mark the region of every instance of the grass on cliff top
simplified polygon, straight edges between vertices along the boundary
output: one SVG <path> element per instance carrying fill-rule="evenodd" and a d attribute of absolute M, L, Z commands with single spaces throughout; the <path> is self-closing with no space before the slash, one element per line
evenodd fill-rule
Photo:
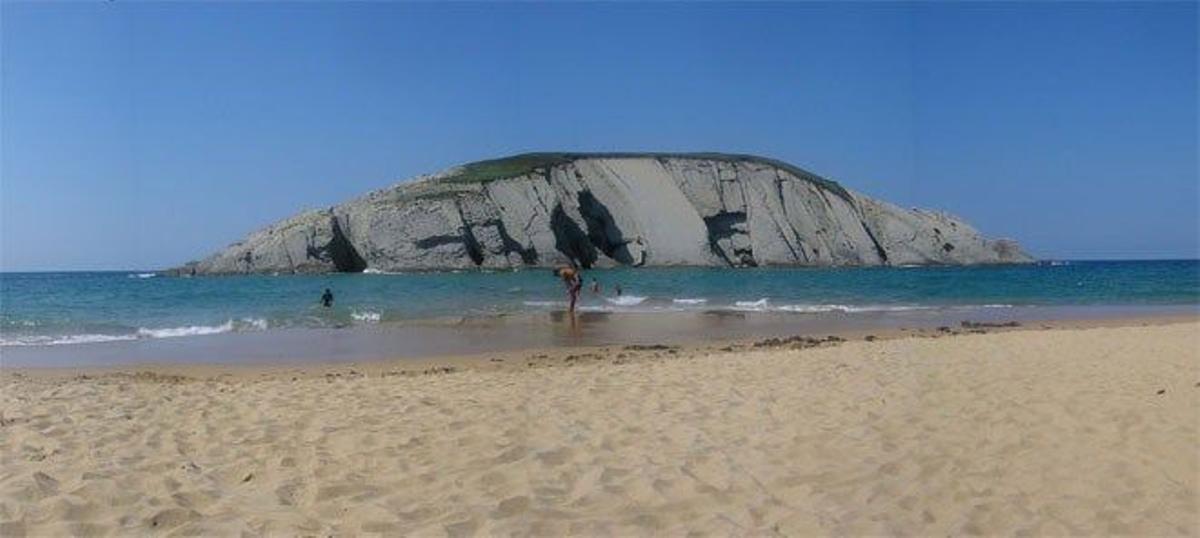
<path fill-rule="evenodd" d="M 797 177 L 811 182 L 851 202 L 851 195 L 839 184 L 785 162 L 774 159 L 752 155 L 717 153 L 658 153 L 652 152 L 594 153 L 540 152 L 522 154 L 496 159 L 473 162 L 462 166 L 458 174 L 442 179 L 447 182 L 468 184 L 483 183 L 526 175 L 556 166 L 568 164 L 578 159 L 593 158 L 627 158 L 686 159 L 720 161 L 730 163 L 749 162 L 772 166 L 789 172 Z"/>

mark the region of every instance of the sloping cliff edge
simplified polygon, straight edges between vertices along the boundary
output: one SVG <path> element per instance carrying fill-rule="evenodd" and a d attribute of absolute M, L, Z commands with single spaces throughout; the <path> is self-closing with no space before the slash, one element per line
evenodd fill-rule
<path fill-rule="evenodd" d="M 1023 263 L 1033 261 L 1013 240 L 986 240 L 967 223 L 946 213 L 902 208 L 849 191 L 838 184 L 783 162 L 756 156 L 721 154 L 590 154 L 536 153 L 468 164 L 398 184 L 330 208 L 305 212 L 260 230 L 206 258 L 168 271 L 173 274 L 287 273 L 389 271 L 546 266 L 574 263 L 583 267 L 692 265 L 697 266 L 853 266 Z"/>

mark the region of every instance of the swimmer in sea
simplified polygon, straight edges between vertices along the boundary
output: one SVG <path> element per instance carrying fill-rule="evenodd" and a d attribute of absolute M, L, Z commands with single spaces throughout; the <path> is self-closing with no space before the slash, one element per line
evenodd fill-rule
<path fill-rule="evenodd" d="M 327 308 L 332 307 L 334 299 L 333 295 L 330 289 L 326 288 L 324 292 L 321 297 L 320 301 L 323 306 Z"/>
<path fill-rule="evenodd" d="M 591 290 L 592 294 L 597 295 L 601 294 L 601 286 L 597 279 L 593 278 L 591 285 Z"/>
<path fill-rule="evenodd" d="M 582 286 L 582 277 L 578 269 L 571 267 L 561 267 L 554 270 L 554 274 L 561 279 L 568 292 L 569 313 L 575 314 L 576 306 Z"/>

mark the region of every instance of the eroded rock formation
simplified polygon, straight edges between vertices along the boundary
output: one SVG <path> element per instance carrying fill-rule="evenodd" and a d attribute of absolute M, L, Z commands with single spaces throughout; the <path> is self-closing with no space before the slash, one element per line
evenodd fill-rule
<path fill-rule="evenodd" d="M 529 154 L 466 165 L 399 184 L 331 208 L 303 213 L 261 230 L 207 258 L 172 271 L 185 274 L 280 272 L 359 272 L 369 268 L 384 271 L 541 266 L 576 263 L 584 267 L 613 266 L 709 265 L 726 266 L 788 265 L 821 266 L 1012 263 L 1032 261 L 1014 241 L 985 239 L 967 223 L 945 213 L 902 208 L 854 193 L 833 182 L 782 162 L 751 156 L 716 154 Z"/>

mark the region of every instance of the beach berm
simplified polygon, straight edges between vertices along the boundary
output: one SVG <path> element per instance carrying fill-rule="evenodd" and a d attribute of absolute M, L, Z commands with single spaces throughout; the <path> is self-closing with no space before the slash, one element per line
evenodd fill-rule
<path fill-rule="evenodd" d="M 1049 330 L 1023 327 L 984 334 L 921 336 L 727 348 L 625 348 L 572 353 L 576 360 L 490 358 L 479 363 L 404 370 L 398 365 L 312 367 L 257 371 L 194 366 L 192 370 L 57 372 L 3 369 L 0 404 L 0 535 L 450 535 L 844 535 L 1098 534 L 1195 535 L 1200 532 L 1197 494 L 1200 405 L 1200 321 L 1181 323 Z"/>

